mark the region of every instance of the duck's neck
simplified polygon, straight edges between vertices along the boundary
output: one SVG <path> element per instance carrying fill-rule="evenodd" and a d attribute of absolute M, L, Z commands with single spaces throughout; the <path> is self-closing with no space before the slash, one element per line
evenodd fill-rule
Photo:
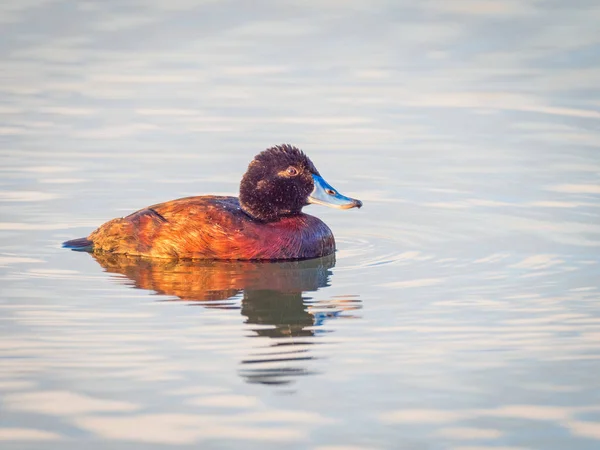
<path fill-rule="evenodd" d="M 290 209 L 283 209 L 279 206 L 267 201 L 263 198 L 260 198 L 240 192 L 239 202 L 242 211 L 255 220 L 263 222 L 275 222 L 287 217 L 299 215 L 301 214 L 301 209 L 294 210 Z"/>
<path fill-rule="evenodd" d="M 301 214 L 301 211 L 284 211 L 277 209 L 265 207 L 267 205 L 260 205 L 260 207 L 253 207 L 246 204 L 240 202 L 240 206 L 243 212 L 247 215 L 254 220 L 267 223 L 276 222 L 288 217 L 293 216 L 297 216 Z"/>

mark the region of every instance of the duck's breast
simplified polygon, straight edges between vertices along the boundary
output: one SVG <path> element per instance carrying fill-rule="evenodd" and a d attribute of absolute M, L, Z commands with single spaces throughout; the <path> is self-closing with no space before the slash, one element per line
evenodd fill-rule
<path fill-rule="evenodd" d="M 237 239 L 246 246 L 254 249 L 255 257 L 246 259 L 304 259 L 325 256 L 331 254 L 335 251 L 335 241 L 332 233 L 328 226 L 318 218 L 306 214 L 284 217 L 279 221 L 265 224 L 252 221 L 251 225 L 246 228 L 246 232 L 241 234 Z"/>

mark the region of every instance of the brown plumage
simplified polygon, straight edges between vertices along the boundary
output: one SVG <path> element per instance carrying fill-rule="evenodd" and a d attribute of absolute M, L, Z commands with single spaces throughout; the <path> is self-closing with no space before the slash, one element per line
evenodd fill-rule
<path fill-rule="evenodd" d="M 304 153 L 292 146 L 285 145 L 271 148 L 257 155 L 250 164 L 240 186 L 240 198 L 219 196 L 203 196 L 183 198 L 147 207 L 125 217 L 111 220 L 100 227 L 85 238 L 64 242 L 65 247 L 81 250 L 174 259 L 280 260 L 313 258 L 328 255 L 335 251 L 335 242 L 331 230 L 320 219 L 300 212 L 308 203 L 318 203 L 345 209 L 362 206 L 361 202 L 341 195 L 323 180 L 313 164 Z"/>
<path fill-rule="evenodd" d="M 121 219 L 115 219 L 105 224 L 91 234 L 88 239 L 93 242 L 94 250 L 159 258 L 269 260 L 309 258 L 331 254 L 335 249 L 334 237 L 330 229 L 318 218 L 304 214 L 285 217 L 273 222 L 262 222 L 254 220 L 241 210 L 237 197 L 199 196 L 170 201 L 143 209 Z"/>

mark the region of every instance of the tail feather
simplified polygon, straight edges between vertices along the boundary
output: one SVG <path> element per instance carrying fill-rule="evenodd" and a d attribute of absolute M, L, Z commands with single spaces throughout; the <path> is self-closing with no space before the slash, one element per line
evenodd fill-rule
<path fill-rule="evenodd" d="M 62 245 L 63 248 L 68 248 L 77 251 L 88 251 L 88 252 L 93 250 L 93 242 L 86 238 L 79 238 L 64 242 Z"/>

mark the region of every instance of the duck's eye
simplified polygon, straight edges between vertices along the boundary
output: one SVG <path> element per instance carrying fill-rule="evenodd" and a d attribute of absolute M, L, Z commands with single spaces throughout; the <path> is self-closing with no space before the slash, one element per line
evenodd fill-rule
<path fill-rule="evenodd" d="M 286 169 L 286 174 L 290 176 L 294 176 L 298 175 L 299 172 L 297 168 L 292 166 L 291 166 Z"/>

